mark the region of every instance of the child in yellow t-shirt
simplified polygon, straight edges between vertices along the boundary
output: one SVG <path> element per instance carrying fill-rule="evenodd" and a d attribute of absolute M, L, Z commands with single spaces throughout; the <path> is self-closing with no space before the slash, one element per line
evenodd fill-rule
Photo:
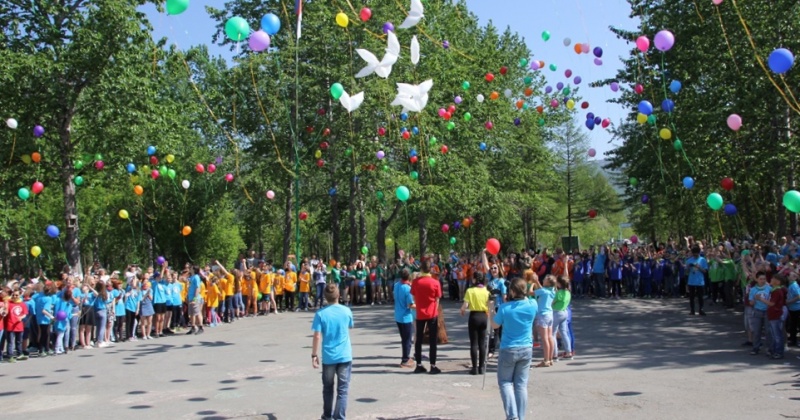
<path fill-rule="evenodd" d="M 283 300 L 284 294 L 284 284 L 285 280 L 284 276 L 285 272 L 281 269 L 273 278 L 273 288 L 275 296 L 276 303 L 275 310 L 279 313 L 283 311 L 284 304 Z"/>
<path fill-rule="evenodd" d="M 303 263 L 299 277 L 299 291 L 300 295 L 299 297 L 300 301 L 298 310 L 308 311 L 308 302 L 310 290 L 310 274 L 307 263 Z"/>
<path fill-rule="evenodd" d="M 245 300 L 245 312 L 247 316 L 255 316 L 258 311 L 258 296 L 259 292 L 258 285 L 256 282 L 257 274 L 255 271 L 249 271 L 245 273 L 245 279 L 243 287 L 243 293 Z"/>
<path fill-rule="evenodd" d="M 219 286 L 221 296 L 222 310 L 221 309 L 223 322 L 230 323 L 234 321 L 235 314 L 234 301 L 234 276 L 226 270 L 227 269 L 217 261 L 214 263 L 219 267 L 218 276 L 220 277 Z"/>
<path fill-rule="evenodd" d="M 297 273 L 288 268 L 285 272 L 284 283 L 284 299 L 286 302 L 286 307 L 287 311 L 291 312 L 295 312 L 295 293 L 297 289 Z"/>
<path fill-rule="evenodd" d="M 218 285 L 218 279 L 214 276 L 209 276 L 210 281 L 211 280 L 206 292 L 208 299 L 207 304 L 209 308 L 209 321 L 210 327 L 216 327 L 218 324 L 220 319 L 217 313 L 217 311 L 219 304 L 220 293 Z"/>
<path fill-rule="evenodd" d="M 272 282 L 273 274 L 269 272 L 261 272 L 259 283 L 259 290 L 262 296 L 259 303 L 260 315 L 265 315 L 269 314 L 271 301 L 275 299 L 272 296 Z"/>

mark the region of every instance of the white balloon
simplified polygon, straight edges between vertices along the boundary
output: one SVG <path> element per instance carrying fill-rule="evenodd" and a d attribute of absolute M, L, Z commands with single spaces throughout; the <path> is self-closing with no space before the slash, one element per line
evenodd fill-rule
<path fill-rule="evenodd" d="M 563 41 L 564 46 L 569 46 L 571 43 L 571 39 L 567 37 Z"/>
<path fill-rule="evenodd" d="M 274 191 L 270 190 L 266 192 L 266 197 L 271 200 L 274 199 L 275 195 Z"/>
<path fill-rule="evenodd" d="M 181 184 L 184 189 L 188 189 L 190 186 L 190 182 L 187 180 L 183 180 Z"/>
<path fill-rule="evenodd" d="M 10 118 L 6 120 L 6 122 L 7 126 L 11 129 L 16 129 L 18 126 L 18 122 L 14 118 Z"/>
<path fill-rule="evenodd" d="M 504 93 L 507 98 L 511 98 L 513 94 L 512 90 L 510 89 L 506 89 L 504 92 Z"/>
<path fill-rule="evenodd" d="M 476 98 L 479 103 L 483 103 L 485 99 L 484 95 L 480 94 L 478 94 Z"/>

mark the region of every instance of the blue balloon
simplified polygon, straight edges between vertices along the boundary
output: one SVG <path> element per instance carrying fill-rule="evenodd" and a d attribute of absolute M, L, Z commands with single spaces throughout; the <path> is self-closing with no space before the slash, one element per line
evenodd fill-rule
<path fill-rule="evenodd" d="M 662 105 L 662 110 L 668 113 L 669 113 L 673 112 L 675 105 L 674 101 L 670 99 L 666 99 L 662 102 L 661 107 Z"/>
<path fill-rule="evenodd" d="M 557 91 L 558 90 L 562 90 L 564 86 L 565 85 L 561 82 L 558 82 L 556 86 Z"/>
<path fill-rule="evenodd" d="M 281 23 L 279 18 L 274 14 L 270 13 L 261 18 L 261 29 L 265 31 L 269 36 L 275 35 L 279 31 L 281 27 Z"/>
<path fill-rule="evenodd" d="M 136 171 L 136 167 L 133 163 L 129 163 L 126 165 L 126 169 L 128 173 L 132 173 Z"/>
<path fill-rule="evenodd" d="M 587 114 L 586 118 L 590 120 L 594 120 L 595 119 L 595 115 L 591 112 L 587 113 Z"/>
<path fill-rule="evenodd" d="M 694 185 L 695 182 L 693 178 L 688 176 L 684 178 L 683 179 L 683 183 L 684 187 L 688 189 L 692 189 Z"/>
<path fill-rule="evenodd" d="M 595 117 L 594 121 L 595 125 L 597 125 L 601 124 L 602 120 L 601 117 L 597 116 L 598 117 Z"/>
<path fill-rule="evenodd" d="M 46 229 L 46 231 L 47 235 L 51 238 L 55 238 L 59 237 L 60 233 L 60 231 L 58 227 L 54 225 L 48 225 Z"/>
<path fill-rule="evenodd" d="M 417 156 L 417 151 L 415 149 L 411 149 L 410 153 L 409 151 L 409 156 L 412 157 Z"/>
<path fill-rule="evenodd" d="M 729 216 L 733 216 L 737 214 L 737 209 L 735 205 L 731 203 L 729 203 L 724 205 L 724 213 Z"/>
<path fill-rule="evenodd" d="M 361 281 L 358 283 L 358 287 L 363 288 L 365 287 L 365 281 Z"/>
<path fill-rule="evenodd" d="M 408 131 L 407 127 L 401 127 L 400 131 L 401 133 L 401 134 L 407 131 Z"/>
<path fill-rule="evenodd" d="M 148 146 L 147 149 L 147 154 L 150 156 L 154 155 L 156 152 L 156 148 L 153 146 Z"/>
<path fill-rule="evenodd" d="M 780 48 L 773 51 L 769 56 L 768 60 L 768 64 L 771 70 L 777 74 L 781 74 L 785 73 L 789 71 L 793 65 L 794 61 L 794 56 L 788 49 Z"/>
<path fill-rule="evenodd" d="M 330 196 L 332 196 L 336 195 L 337 190 L 336 189 L 336 188 L 331 187 L 333 188 L 330 188 L 328 192 Z"/>
<path fill-rule="evenodd" d="M 593 130 L 595 125 L 595 123 L 593 119 L 587 119 L 586 123 L 585 124 L 588 129 Z"/>
<path fill-rule="evenodd" d="M 400 117 L 402 121 L 406 121 L 408 118 L 408 114 L 406 113 L 402 113 L 401 112 Z"/>
<path fill-rule="evenodd" d="M 412 134 L 417 135 L 419 134 L 419 130 L 418 127 L 414 126 L 411 130 Z"/>
<path fill-rule="evenodd" d="M 479 145 L 480 150 L 482 151 L 486 151 L 487 147 L 486 143 L 482 142 Z"/>
<path fill-rule="evenodd" d="M 678 93 L 682 88 L 682 84 L 680 81 L 676 80 L 672 80 L 670 83 L 669 87 L 670 91 L 674 93 Z"/>
<path fill-rule="evenodd" d="M 653 106 L 652 105 L 649 101 L 643 100 L 638 105 L 638 109 L 639 113 L 643 114 L 648 116 L 652 114 L 653 110 Z"/>

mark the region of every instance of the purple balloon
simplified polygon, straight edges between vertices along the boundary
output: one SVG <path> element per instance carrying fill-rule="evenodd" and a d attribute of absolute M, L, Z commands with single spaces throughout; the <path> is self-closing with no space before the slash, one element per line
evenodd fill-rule
<path fill-rule="evenodd" d="M 515 126 L 519 126 L 521 123 L 521 119 L 519 118 L 515 118 L 514 120 L 514 124 Z"/>
<path fill-rule="evenodd" d="M 603 63 L 602 60 L 603 59 L 597 58 L 594 59 L 594 64 L 598 66 L 602 66 Z"/>
<path fill-rule="evenodd" d="M 455 229 L 459 229 L 461 227 L 461 223 L 458 221 L 457 221 L 453 223 L 453 228 Z"/>
<path fill-rule="evenodd" d="M 572 71 L 569 69 L 568 68 L 565 72 L 565 77 L 568 78 L 572 76 Z"/>
<path fill-rule="evenodd" d="M 385 155 L 384 151 L 379 151 L 376 153 L 376 157 L 379 159 L 383 159 L 385 156 Z"/>
<path fill-rule="evenodd" d="M 575 85 L 579 85 L 580 84 L 582 80 L 580 76 L 576 76 L 573 80 L 573 82 Z"/>
<path fill-rule="evenodd" d="M 586 117 L 586 118 L 590 120 L 594 120 L 595 119 L 595 115 L 591 112 L 589 112 Z"/>
<path fill-rule="evenodd" d="M 612 82 L 610 85 L 610 87 L 613 92 L 617 92 L 619 89 L 619 84 L 616 82 Z"/>
<path fill-rule="evenodd" d="M 461 104 L 463 99 L 459 96 L 456 96 L 454 99 L 455 104 Z"/>
<path fill-rule="evenodd" d="M 260 52 L 269 49 L 270 45 L 270 37 L 266 32 L 262 30 L 255 31 L 249 38 L 248 44 L 251 49 L 257 52 Z"/>
<path fill-rule="evenodd" d="M 59 310 L 56 314 L 56 320 L 59 321 L 63 321 L 67 319 L 67 312 L 63 310 Z"/>
<path fill-rule="evenodd" d="M 603 51 L 601 47 L 595 47 L 593 50 L 594 55 L 598 58 L 601 58 L 603 54 Z"/>
<path fill-rule="evenodd" d="M 394 24 L 390 22 L 386 22 L 385 24 L 384 22 L 382 29 L 384 33 L 385 34 L 389 32 L 394 32 L 395 30 Z M 443 41 L 443 45 L 445 49 L 449 47 L 449 43 L 447 41 Z"/>
<path fill-rule="evenodd" d="M 33 130 L 33 133 L 36 138 L 43 136 L 45 132 L 45 130 L 42 126 L 38 125 L 36 125 Z"/>
<path fill-rule="evenodd" d="M 596 116 L 594 120 L 595 124 L 597 125 L 601 124 L 602 120 L 601 117 L 597 116 Z"/>
<path fill-rule="evenodd" d="M 215 160 L 216 165 L 218 165 L 222 164 L 223 158 L 222 160 L 222 156 L 217 156 Z"/>
<path fill-rule="evenodd" d="M 165 261 L 165 258 L 162 256 L 158 256 L 156 260 L 157 265 L 163 265 Z"/>
<path fill-rule="evenodd" d="M 546 95 L 547 94 L 551 93 L 553 89 L 552 88 L 551 86 L 547 86 L 545 90 Z"/>
<path fill-rule="evenodd" d="M 641 200 L 642 204 L 647 204 L 649 201 L 649 196 L 647 194 L 643 194 Z"/>
<path fill-rule="evenodd" d="M 670 31 L 666 30 L 662 30 L 657 33 L 654 38 L 654 44 L 657 49 L 661 51 L 667 51 L 671 49 L 674 45 L 675 41 L 674 35 Z"/>
<path fill-rule="evenodd" d="M 558 82 L 556 86 L 556 89 L 560 91 L 561 90 L 563 89 L 564 85 L 562 82 Z"/>
<path fill-rule="evenodd" d="M 449 41 L 445 40 L 442 43 L 442 47 L 445 49 L 449 49 L 450 46 Z M 386 25 L 384 25 L 384 31 L 386 31 Z M 391 25 L 390 22 L 389 24 Z M 392 27 L 393 29 L 393 26 Z"/>
<path fill-rule="evenodd" d="M 533 70 L 535 71 L 539 69 L 539 65 L 538 61 L 532 61 L 530 65 L 531 70 Z"/>

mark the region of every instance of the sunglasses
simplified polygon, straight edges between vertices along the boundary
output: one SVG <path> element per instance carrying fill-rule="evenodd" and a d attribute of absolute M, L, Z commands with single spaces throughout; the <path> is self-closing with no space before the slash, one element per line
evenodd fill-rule
<path fill-rule="evenodd" d="M 498 267 L 494 266 L 496 267 L 491 267 L 491 270 L 498 270 Z"/>

